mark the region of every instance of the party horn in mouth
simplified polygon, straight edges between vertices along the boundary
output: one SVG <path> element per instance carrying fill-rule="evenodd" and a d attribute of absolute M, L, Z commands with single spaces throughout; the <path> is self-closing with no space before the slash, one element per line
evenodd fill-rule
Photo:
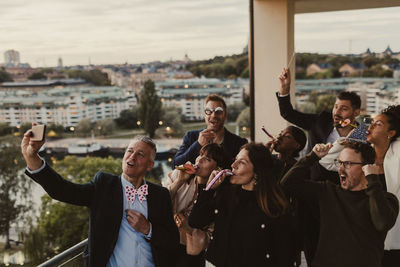
<path fill-rule="evenodd" d="M 339 123 L 341 126 L 342 127 L 346 127 L 348 125 L 353 126 L 351 127 L 357 128 L 357 125 L 352 124 L 350 123 L 350 119 L 345 119 L 347 120 L 343 120 L 339 121 Z"/>
<path fill-rule="evenodd" d="M 228 175 L 233 175 L 233 172 L 229 170 L 221 170 L 211 181 L 207 186 L 205 189 L 205 191 L 208 191 L 216 181 L 220 178 L 223 173 L 226 173 Z"/>
<path fill-rule="evenodd" d="M 274 139 L 274 137 L 266 130 L 264 126 L 261 127 L 261 128 L 267 136 L 271 138 L 272 139 Z"/>
<path fill-rule="evenodd" d="M 194 174 L 196 172 L 196 168 L 193 165 L 189 164 L 182 164 L 184 165 L 176 166 L 175 169 L 183 171 L 186 173 L 190 174 Z"/>

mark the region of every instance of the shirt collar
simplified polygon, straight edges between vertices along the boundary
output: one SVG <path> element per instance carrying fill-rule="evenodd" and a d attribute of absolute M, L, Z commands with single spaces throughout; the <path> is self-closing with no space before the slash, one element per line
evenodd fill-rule
<path fill-rule="evenodd" d="M 132 184 L 125 178 L 123 172 L 121 175 L 121 182 L 124 188 L 125 188 L 126 185 L 133 187 L 136 189 L 136 187 Z M 146 180 L 144 178 L 143 181 L 142 185 L 146 184 Z"/>

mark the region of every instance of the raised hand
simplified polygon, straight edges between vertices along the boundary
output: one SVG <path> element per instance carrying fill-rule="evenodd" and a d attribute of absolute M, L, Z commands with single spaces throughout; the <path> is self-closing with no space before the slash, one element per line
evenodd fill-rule
<path fill-rule="evenodd" d="M 279 93 L 281 95 L 286 95 L 290 93 L 290 84 L 291 82 L 290 71 L 288 68 L 284 68 L 282 72 L 279 77 L 280 82 L 280 86 Z"/>
<path fill-rule="evenodd" d="M 42 165 L 43 163 L 38 154 L 39 151 L 42 146 L 45 142 L 45 140 L 43 141 L 31 141 L 31 130 L 28 130 L 24 135 L 24 136 L 21 142 L 21 152 L 26 162 L 28 167 L 30 170 L 34 170 L 39 169 Z"/>
<path fill-rule="evenodd" d="M 272 153 L 274 149 L 274 140 L 270 140 L 272 141 L 267 142 L 265 145 L 266 148 Z"/>
<path fill-rule="evenodd" d="M 376 175 L 384 173 L 382 171 L 382 167 L 376 164 L 367 164 L 363 166 L 362 169 L 365 175 L 366 176 L 370 174 L 376 174 Z"/>
<path fill-rule="evenodd" d="M 203 146 L 209 143 L 213 142 L 216 137 L 216 133 L 212 130 L 210 129 L 204 129 L 204 130 L 200 132 L 199 136 L 198 141 L 201 146 Z"/>
<path fill-rule="evenodd" d="M 331 149 L 333 145 L 330 143 L 326 143 L 328 144 L 317 144 L 313 147 L 312 151 L 320 158 L 321 158 L 328 154 L 329 150 Z"/>
<path fill-rule="evenodd" d="M 217 189 L 222 183 L 228 175 L 225 173 L 223 173 L 218 179 L 210 188 L 211 189 Z M 215 170 L 211 173 L 207 182 L 207 184 L 206 189 L 210 183 L 221 170 L 222 169 L 218 169 L 216 170 Z"/>

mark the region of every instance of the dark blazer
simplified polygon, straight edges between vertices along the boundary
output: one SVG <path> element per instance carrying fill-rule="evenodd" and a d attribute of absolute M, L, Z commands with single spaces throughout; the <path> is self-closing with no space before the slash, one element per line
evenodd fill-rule
<path fill-rule="evenodd" d="M 206 191 L 201 189 L 196 202 L 189 217 L 189 225 L 194 228 L 202 229 L 211 223 L 215 222 L 212 239 L 207 251 L 206 258 L 211 262 L 218 267 L 228 267 L 227 264 L 230 260 L 229 267 L 249 266 L 256 267 L 260 266 L 287 267 L 293 267 L 294 259 L 294 242 L 291 238 L 293 233 L 292 225 L 289 216 L 285 215 L 279 218 L 272 218 L 267 216 L 258 206 L 255 196 L 253 201 L 247 201 L 240 203 L 240 195 L 243 191 L 240 186 L 228 184 L 220 187 L 217 191 L 212 190 Z M 241 232 L 234 232 L 230 229 L 233 223 L 240 224 Z M 234 252 L 230 247 L 232 238 L 236 241 Z M 243 212 L 238 213 L 238 206 Z M 233 262 L 228 258 L 233 256 Z"/>
<path fill-rule="evenodd" d="M 172 168 L 175 168 L 175 166 L 183 164 L 189 161 L 195 164 L 195 160 L 199 153 L 202 146 L 197 142 L 200 132 L 205 129 L 200 130 L 195 130 L 187 132 L 184 137 L 183 142 L 175 156 L 174 160 L 172 162 Z M 240 150 L 241 146 L 247 143 L 247 139 L 238 136 L 230 132 L 225 128 L 224 140 L 222 146 L 227 157 L 225 166 L 221 166 L 224 168 L 230 168 L 230 165 L 233 163 L 234 159 Z"/>
<path fill-rule="evenodd" d="M 45 168 L 37 174 L 26 174 L 42 186 L 49 195 L 54 199 L 74 205 L 85 206 L 90 207 L 90 229 L 88 246 L 89 248 L 89 266 L 96 267 L 106 266 L 117 242 L 119 231 L 123 213 L 123 192 L 120 177 L 115 175 L 102 172 L 98 172 L 90 183 L 82 184 L 75 184 L 64 179 L 50 167 L 46 164 Z M 160 186 L 148 182 L 148 219 L 152 225 L 152 236 L 150 240 L 154 262 L 156 267 L 164 267 L 173 266 L 174 256 L 179 243 L 179 234 L 173 219 L 171 201 L 168 190 Z"/>
<path fill-rule="evenodd" d="M 290 96 L 280 97 L 277 92 L 277 98 L 279 103 L 280 113 L 282 117 L 291 123 L 308 131 L 308 145 L 307 152 L 311 151 L 315 144 L 322 143 L 326 143 L 329 135 L 332 131 L 334 127 L 333 125 L 332 112 L 323 112 L 316 114 L 310 114 L 304 113 L 294 110 L 292 105 L 290 101 Z M 311 180 L 328 180 L 338 185 L 339 181 L 337 172 L 328 171 L 317 163 L 311 168 Z"/>
<path fill-rule="evenodd" d="M 280 97 L 277 92 L 277 98 L 279 103 L 280 113 L 283 118 L 291 123 L 308 131 L 309 133 L 309 150 L 311 150 L 314 145 L 320 143 L 325 143 L 329 135 L 333 129 L 333 121 L 331 112 L 323 112 L 316 114 L 311 114 L 303 113 L 293 109 L 293 107 L 290 101 L 290 96 Z"/>

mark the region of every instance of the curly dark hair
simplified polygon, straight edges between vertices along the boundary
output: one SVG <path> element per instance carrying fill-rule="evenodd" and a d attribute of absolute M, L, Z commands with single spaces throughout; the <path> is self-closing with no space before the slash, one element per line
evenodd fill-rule
<path fill-rule="evenodd" d="M 385 115 L 388 119 L 389 124 L 389 128 L 390 130 L 394 130 L 396 132 L 394 136 L 392 137 L 390 141 L 392 142 L 397 139 L 398 136 L 400 136 L 400 105 L 391 105 L 381 111 L 381 114 Z"/>

